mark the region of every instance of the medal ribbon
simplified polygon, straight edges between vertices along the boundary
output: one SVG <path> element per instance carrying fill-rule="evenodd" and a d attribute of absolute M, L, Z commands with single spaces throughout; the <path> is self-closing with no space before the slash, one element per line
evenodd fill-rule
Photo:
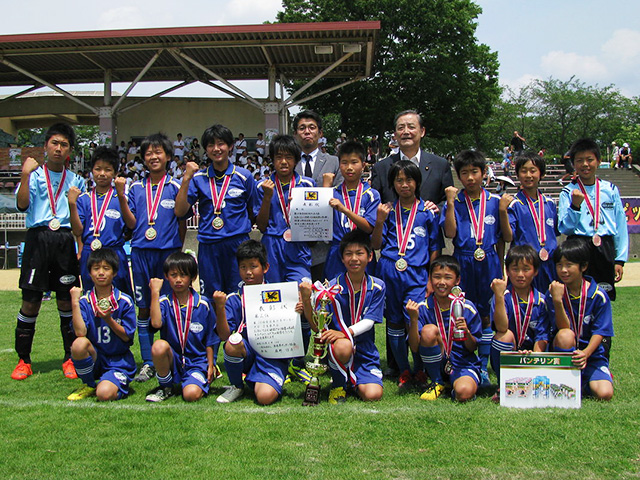
<path fill-rule="evenodd" d="M 418 199 L 416 199 L 412 207 L 407 221 L 406 227 L 403 231 L 402 219 L 402 215 L 401 213 L 402 207 L 399 201 L 395 204 L 396 230 L 398 245 L 399 256 L 404 256 L 405 254 L 409 239 L 415 220 L 419 203 Z"/>
<path fill-rule="evenodd" d="M 359 214 L 362 197 L 363 189 L 363 184 L 364 183 L 360 182 L 356 191 L 354 203 L 354 207 L 352 209 L 350 200 L 346 186 L 344 182 L 342 184 L 342 193 L 344 201 L 346 208 L 358 216 Z M 354 230 L 356 227 L 355 223 L 349 219 L 349 225 L 351 230 Z"/>
<path fill-rule="evenodd" d="M 470 217 L 472 222 L 473 230 L 476 240 L 476 245 L 480 246 L 483 242 L 485 224 L 484 223 L 486 208 L 486 193 L 484 189 L 481 190 L 478 215 L 476 218 L 471 199 L 466 191 L 464 191 L 465 200 Z"/>
<path fill-rule="evenodd" d="M 98 316 L 98 312 L 99 310 L 97 297 L 95 293 L 95 287 L 89 292 L 88 297 L 94 313 L 94 316 Z M 118 310 L 118 305 L 113 288 L 112 286 L 112 292 L 109 298 L 110 304 L 111 302 L 112 311 Z"/>
<path fill-rule="evenodd" d="M 214 207 L 214 214 L 218 215 L 221 214 L 222 206 L 223 201 L 227 191 L 232 177 L 235 172 L 235 165 L 231 173 L 232 174 L 225 174 L 225 177 L 219 193 L 218 194 L 217 188 L 214 177 L 210 177 L 209 180 L 212 198 L 212 202 Z"/>
<path fill-rule="evenodd" d="M 44 171 L 48 198 L 53 217 L 56 218 L 57 208 L 56 206 L 66 179 L 67 170 L 63 168 L 61 179 L 57 189 L 54 195 L 48 168 L 46 164 L 43 164 L 43 169 Z"/>
<path fill-rule="evenodd" d="M 453 309 L 453 300 L 450 307 L 449 323 L 448 334 L 445 328 L 444 320 L 442 314 L 442 312 L 436 300 L 434 299 L 435 312 L 438 328 L 444 343 L 445 351 L 447 358 L 450 358 L 450 356 L 453 344 L 453 332 L 455 324 L 455 320 L 452 315 Z"/>
<path fill-rule="evenodd" d="M 582 181 L 578 176 L 577 183 L 580 189 L 584 196 L 585 202 L 594 222 L 594 234 L 596 234 L 599 226 L 600 218 L 600 188 L 599 179 L 596 178 L 595 185 L 595 208 L 592 203 L 587 193 Z"/>
<path fill-rule="evenodd" d="M 147 179 L 146 188 L 146 196 L 147 208 L 148 224 L 151 226 L 155 224 L 155 220 L 157 216 L 157 212 L 162 196 L 163 191 L 165 186 L 166 174 L 165 174 L 160 181 L 156 193 L 152 198 L 152 183 L 150 179 L 151 178 Z"/>
<path fill-rule="evenodd" d="M 173 306 L 178 336 L 182 351 L 182 363 L 184 368 L 185 362 L 185 351 L 192 317 L 194 300 L 192 292 L 190 291 L 186 309 L 184 322 L 183 324 L 181 313 L 180 304 L 175 294 L 173 294 Z"/>
<path fill-rule="evenodd" d="M 290 208 L 290 204 L 286 200 L 284 196 L 284 192 L 280 180 L 275 176 L 275 183 L 278 199 L 279 204 L 285 220 L 287 227 L 290 227 L 289 214 Z M 289 193 L 289 197 L 291 196 L 291 192 L 295 186 L 295 176 L 292 176 L 290 183 Z"/>
<path fill-rule="evenodd" d="M 568 290 L 565 284 L 564 297 L 563 299 L 566 305 L 572 328 L 576 337 L 576 349 L 579 348 L 579 339 L 581 337 L 586 307 L 587 293 L 587 282 L 583 278 L 581 288 L 581 294 L 579 298 L 579 303 L 578 318 L 575 317 Z"/>
<path fill-rule="evenodd" d="M 534 225 L 536 229 L 537 236 L 541 247 L 544 247 L 546 240 L 545 220 L 545 216 L 544 205 L 545 207 L 544 197 L 542 193 L 538 191 L 538 213 L 536 213 L 535 207 L 532 198 L 528 195 L 526 191 L 522 190 L 527 202 L 529 209 L 534 221 Z"/>
<path fill-rule="evenodd" d="M 533 288 L 531 288 L 527 305 L 524 317 L 524 319 L 521 319 L 521 313 L 517 294 L 514 288 L 510 290 L 513 309 L 514 312 L 517 340 L 516 348 L 518 348 L 524 343 L 532 314 L 534 302 L 534 295 Z"/>
<path fill-rule="evenodd" d="M 105 198 L 99 213 L 97 207 L 97 194 L 94 188 L 91 193 L 91 206 L 92 216 L 94 223 L 94 237 L 100 237 L 101 226 L 107 209 L 113 194 L 114 189 L 110 188 L 108 192 L 106 193 Z"/>

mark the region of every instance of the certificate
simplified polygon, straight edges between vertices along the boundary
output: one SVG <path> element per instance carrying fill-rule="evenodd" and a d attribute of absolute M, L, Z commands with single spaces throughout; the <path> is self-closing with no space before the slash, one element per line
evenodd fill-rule
<path fill-rule="evenodd" d="M 252 348 L 264 358 L 290 358 L 304 355 L 300 315 L 294 311 L 298 300 L 298 282 L 284 282 L 271 284 L 249 285 L 244 287 L 244 301 L 245 317 L 248 339 Z"/>
<path fill-rule="evenodd" d="M 333 197 L 333 188 L 307 188 L 297 187 L 292 190 L 292 197 L 290 203 L 290 213 L 291 241 L 331 241 L 333 237 L 333 210 L 329 204 L 329 200 Z"/>

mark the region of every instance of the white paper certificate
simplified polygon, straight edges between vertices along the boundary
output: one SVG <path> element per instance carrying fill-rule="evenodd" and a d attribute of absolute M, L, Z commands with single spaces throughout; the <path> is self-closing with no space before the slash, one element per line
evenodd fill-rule
<path fill-rule="evenodd" d="M 292 237 L 292 241 L 331 241 L 333 236 L 333 209 L 329 206 L 329 201 L 333 196 L 333 188 L 305 188 L 297 187 L 292 190 L 292 196 L 290 206 L 290 221 Z"/>
<path fill-rule="evenodd" d="M 298 282 L 284 282 L 272 284 L 250 285 L 244 287 L 244 300 L 245 316 L 248 339 L 252 348 L 264 358 L 290 358 L 304 355 L 300 315 L 294 311 L 298 298 Z"/>

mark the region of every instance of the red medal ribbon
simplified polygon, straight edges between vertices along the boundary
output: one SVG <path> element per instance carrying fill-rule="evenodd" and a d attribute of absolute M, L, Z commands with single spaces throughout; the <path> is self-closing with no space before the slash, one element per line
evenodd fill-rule
<path fill-rule="evenodd" d="M 275 176 L 275 184 L 278 197 L 278 201 L 286 223 L 289 228 L 290 224 L 289 217 L 290 206 L 289 202 L 287 202 L 284 196 L 284 193 L 281 182 L 277 176 Z M 289 198 L 291 197 L 291 193 L 295 185 L 295 174 L 291 179 L 290 183 L 289 194 Z"/>
<path fill-rule="evenodd" d="M 581 337 L 586 307 L 587 293 L 587 281 L 583 278 L 581 286 L 581 294 L 579 298 L 579 303 L 578 318 L 575 317 L 570 299 L 569 293 L 565 284 L 563 301 L 566 303 L 566 309 L 569 315 L 572 330 L 573 330 L 576 337 L 576 349 L 579 349 L 579 339 Z"/>
<path fill-rule="evenodd" d="M 600 190 L 599 179 L 596 178 L 595 185 L 595 208 L 593 204 L 592 204 L 581 179 L 578 176 L 577 183 L 582 193 L 583 193 L 585 202 L 594 222 L 594 234 L 596 234 L 599 226 L 600 218 Z"/>
<path fill-rule="evenodd" d="M 99 213 L 97 207 L 97 194 L 94 188 L 91 193 L 91 204 L 92 218 L 94 222 L 94 237 L 100 236 L 101 226 L 107 209 L 113 194 L 114 189 L 110 188 L 108 192 L 106 193 L 105 198 Z"/>
<path fill-rule="evenodd" d="M 91 305 L 95 316 L 97 316 L 99 310 L 97 297 L 95 293 L 95 287 L 89 292 L 88 297 Z M 109 299 L 111 306 L 112 311 L 118 310 L 118 305 L 117 301 L 115 297 L 115 293 L 112 286 L 112 291 Z"/>
<path fill-rule="evenodd" d="M 437 302 L 434 297 L 434 302 L 436 318 L 439 330 L 444 343 L 445 351 L 447 358 L 449 358 L 451 353 L 453 342 L 453 332 L 455 325 L 455 320 L 452 316 L 453 308 L 453 300 L 450 306 L 449 324 L 448 335 L 445 327 L 444 320 L 442 314 L 442 312 Z"/>
<path fill-rule="evenodd" d="M 545 220 L 545 216 L 544 205 L 545 207 L 544 197 L 542 193 L 538 191 L 538 212 L 536 213 L 535 207 L 532 198 L 528 195 L 526 191 L 522 190 L 527 202 L 529 209 L 534 221 L 534 225 L 536 229 L 537 236 L 539 240 L 540 246 L 544 247 L 546 240 Z"/>
<path fill-rule="evenodd" d="M 514 313 L 516 330 L 517 341 L 516 348 L 519 348 L 524 342 L 531 318 L 534 302 L 534 295 L 533 288 L 530 288 L 529 297 L 524 317 L 524 319 L 521 319 L 521 313 L 517 294 L 514 288 L 510 290 L 513 309 Z"/>
<path fill-rule="evenodd" d="M 184 322 L 183 324 L 181 313 L 180 304 L 175 294 L 173 294 L 173 306 L 177 330 L 178 336 L 182 351 L 182 363 L 184 368 L 185 362 L 185 352 L 193 311 L 194 296 L 190 290 L 186 309 Z"/>
<path fill-rule="evenodd" d="M 463 191 L 469 215 L 472 222 L 473 230 L 476 240 L 476 245 L 480 246 L 483 242 L 485 225 L 484 221 L 486 210 L 486 193 L 483 188 L 480 195 L 479 210 L 478 216 L 476 218 L 471 199 L 466 191 Z"/>
<path fill-rule="evenodd" d="M 362 293 L 356 309 L 355 298 L 356 292 L 350 279 L 348 274 L 345 274 L 345 277 L 349 294 L 349 302 L 351 318 L 351 323 L 352 325 L 358 322 L 362 313 L 364 307 L 364 303 L 366 294 L 367 284 L 367 278 L 366 273 L 363 277 L 360 290 L 360 292 Z"/>
<path fill-rule="evenodd" d="M 351 207 L 351 203 L 345 183 L 343 181 L 342 186 L 342 193 L 344 201 L 345 207 L 356 215 L 359 215 L 359 212 L 362 198 L 363 188 L 363 184 L 364 183 L 360 182 L 357 188 L 353 208 Z M 355 223 L 349 219 L 349 225 L 351 230 L 354 230 L 356 227 Z"/>
<path fill-rule="evenodd" d="M 404 256 L 415 220 L 419 203 L 418 199 L 416 199 L 412 207 L 407 221 L 406 228 L 403 229 L 401 211 L 402 207 L 399 201 L 395 205 L 396 232 L 397 234 L 399 255 Z"/>
<path fill-rule="evenodd" d="M 157 212 L 161 199 L 163 191 L 165 186 L 166 174 L 160 180 L 155 196 L 152 196 L 152 185 L 151 178 L 147 179 L 146 188 L 146 195 L 147 209 L 148 223 L 150 226 L 155 224 L 155 220 L 157 216 Z"/>
<path fill-rule="evenodd" d="M 43 164 L 43 168 L 44 172 L 48 198 L 53 217 L 56 218 L 57 208 L 56 206 L 66 179 L 67 170 L 63 168 L 61 179 L 57 189 L 54 195 L 48 168 L 46 164 Z"/>
<path fill-rule="evenodd" d="M 225 174 L 225 177 L 219 193 L 217 190 L 217 187 L 215 182 L 215 178 L 211 177 L 209 179 L 213 205 L 214 209 L 214 214 L 219 215 L 221 214 L 222 206 L 223 201 L 229 186 L 231 179 L 235 172 L 235 165 L 231 173 L 232 174 Z"/>

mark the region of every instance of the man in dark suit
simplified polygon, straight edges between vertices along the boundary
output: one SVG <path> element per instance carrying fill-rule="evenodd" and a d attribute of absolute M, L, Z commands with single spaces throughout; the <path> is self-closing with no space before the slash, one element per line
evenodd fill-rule
<path fill-rule="evenodd" d="M 399 152 L 388 157 L 375 164 L 372 169 L 371 186 L 381 194 L 381 203 L 394 202 L 397 197 L 388 180 L 388 173 L 392 164 L 402 159 L 411 161 L 419 167 L 422 179 L 419 195 L 427 204 L 431 203 L 433 208 L 439 208 L 445 200 L 445 188 L 454 185 L 450 166 L 445 159 L 428 153 L 420 148 L 420 142 L 425 134 L 425 128 L 420 114 L 415 110 L 406 110 L 397 114 L 395 118 L 395 136 L 399 146 Z M 399 374 L 397 364 L 389 347 L 389 341 L 387 336 L 387 362 L 388 368 L 385 372 L 385 376 L 393 377 Z"/>

